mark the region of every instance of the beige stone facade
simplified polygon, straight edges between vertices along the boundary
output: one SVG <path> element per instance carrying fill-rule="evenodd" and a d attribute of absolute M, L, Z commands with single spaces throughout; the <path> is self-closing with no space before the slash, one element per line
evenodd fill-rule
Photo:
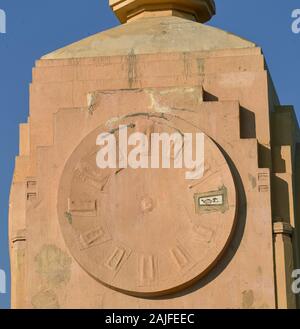
<path fill-rule="evenodd" d="M 261 50 L 253 43 L 218 29 L 203 25 L 216 11 L 213 0 L 167 1 L 128 0 L 112 1 L 110 3 L 123 25 L 92 36 L 42 57 L 33 70 L 33 81 L 30 87 L 30 111 L 27 123 L 20 125 L 20 153 L 17 157 L 10 199 L 10 244 L 13 308 L 297 308 L 296 298 L 291 291 L 293 269 L 300 268 L 299 241 L 300 210 L 297 201 L 300 183 L 299 129 L 293 108 L 280 105 Z M 205 135 L 205 168 L 203 178 L 193 182 L 182 179 L 182 170 L 142 169 L 118 171 L 97 169 L 95 158 L 97 135 L 101 132 L 118 130 L 119 125 L 125 125 L 138 132 L 160 131 L 201 132 Z M 201 207 L 198 197 L 208 198 L 215 194 L 222 195 L 222 207 Z"/>

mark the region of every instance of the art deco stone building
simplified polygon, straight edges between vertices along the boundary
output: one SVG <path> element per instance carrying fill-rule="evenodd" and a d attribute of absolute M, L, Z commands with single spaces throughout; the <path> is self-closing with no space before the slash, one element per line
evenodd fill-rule
<path fill-rule="evenodd" d="M 12 308 L 296 308 L 296 298 L 291 291 L 292 270 L 300 267 L 299 244 L 299 155 L 299 129 L 293 107 L 280 104 L 260 47 L 237 36 L 203 24 L 215 14 L 214 0 L 110 0 L 110 5 L 123 25 L 92 36 L 42 57 L 33 70 L 33 81 L 30 87 L 30 111 L 28 122 L 20 126 L 20 153 L 16 161 L 10 200 L 10 244 L 12 283 Z M 96 167 L 95 155 L 97 151 L 96 139 L 100 132 L 111 131 L 117 136 L 119 125 L 127 126 L 131 132 L 203 132 L 205 136 L 205 168 L 203 178 L 196 180 L 186 180 L 181 169 L 100 169 Z"/>

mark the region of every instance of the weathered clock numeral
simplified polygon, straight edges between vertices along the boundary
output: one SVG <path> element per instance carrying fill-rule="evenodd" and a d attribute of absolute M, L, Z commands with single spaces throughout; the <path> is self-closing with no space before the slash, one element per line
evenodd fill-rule
<path fill-rule="evenodd" d="M 101 180 L 98 179 L 94 177 L 79 169 L 76 169 L 74 173 L 74 177 L 75 177 L 84 183 L 85 183 L 97 190 L 101 190 L 102 184 Z"/>
<path fill-rule="evenodd" d="M 110 238 L 109 236 L 102 227 L 99 227 L 95 229 L 82 234 L 79 236 L 80 246 L 81 244 L 81 249 L 87 249 L 99 244 L 103 243 L 111 239 Z"/>
<path fill-rule="evenodd" d="M 193 229 L 196 234 L 197 238 L 198 239 L 202 242 L 210 242 L 213 236 L 213 231 L 210 229 L 204 227 L 200 225 L 195 225 Z"/>
<path fill-rule="evenodd" d="M 68 199 L 68 212 L 76 216 L 84 216 L 93 217 L 97 215 L 97 200 L 78 200 Z"/>
<path fill-rule="evenodd" d="M 149 256 L 141 255 L 139 258 L 139 275 L 140 283 L 142 286 L 146 286 L 150 285 L 155 281 L 157 273 L 156 266 L 156 260 L 154 256 Z"/>
<path fill-rule="evenodd" d="M 111 255 L 107 260 L 105 263 L 106 267 L 108 267 L 110 270 L 115 271 L 119 268 L 125 256 L 126 252 L 126 250 L 125 249 L 120 247 L 116 247 Z"/>
<path fill-rule="evenodd" d="M 187 251 L 179 244 L 176 247 L 171 249 L 170 251 L 173 259 L 176 263 L 179 268 L 182 269 L 190 265 L 191 261 L 191 258 Z"/>

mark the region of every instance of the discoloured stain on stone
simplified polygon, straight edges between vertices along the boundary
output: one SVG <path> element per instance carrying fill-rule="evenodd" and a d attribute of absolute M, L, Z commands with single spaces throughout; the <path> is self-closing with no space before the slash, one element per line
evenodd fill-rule
<path fill-rule="evenodd" d="M 91 93 L 87 95 L 88 112 L 92 115 L 95 110 L 96 105 L 97 101 L 97 93 Z"/>
<path fill-rule="evenodd" d="M 128 56 L 128 80 L 129 88 L 132 88 L 133 85 L 136 80 L 137 72 L 137 67 L 136 63 L 137 59 L 133 48 Z"/>
<path fill-rule="evenodd" d="M 35 309 L 58 309 L 60 308 L 58 298 L 54 291 L 50 290 L 45 290 L 47 291 L 42 291 L 37 294 L 33 297 L 31 301 L 32 305 Z"/>
<path fill-rule="evenodd" d="M 60 285 L 65 284 L 70 280 L 71 274 L 71 264 L 72 260 L 69 256 L 55 245 L 44 245 L 41 250 L 39 254 L 35 258 L 36 265 L 37 267 L 37 271 L 48 286 L 53 287 L 59 287 Z"/>
<path fill-rule="evenodd" d="M 66 212 L 65 215 L 65 216 L 68 221 L 71 226 L 73 221 L 72 214 L 70 212 Z"/>
<path fill-rule="evenodd" d="M 261 266 L 258 266 L 257 271 L 259 276 L 261 276 L 263 272 Z"/>
<path fill-rule="evenodd" d="M 248 177 L 251 183 L 252 188 L 255 189 L 257 185 L 257 183 L 256 179 L 253 175 L 249 174 L 248 173 Z"/>
<path fill-rule="evenodd" d="M 184 68 L 184 75 L 186 79 L 190 74 L 191 69 L 190 68 L 191 64 L 190 62 L 189 53 L 184 52 L 186 53 L 183 54 Z"/>
<path fill-rule="evenodd" d="M 157 112 L 165 113 L 169 113 L 171 112 L 171 108 L 167 106 L 164 106 L 160 104 L 159 103 L 154 93 L 155 92 L 150 92 L 148 93 L 151 101 L 151 105 L 149 107 L 150 110 L 153 110 Z"/>
<path fill-rule="evenodd" d="M 201 75 L 205 74 L 204 73 L 204 59 L 200 58 L 198 58 L 197 61 L 198 74 Z"/>
<path fill-rule="evenodd" d="M 149 95 L 150 101 L 149 110 L 162 113 L 170 113 L 176 111 L 185 111 L 194 112 L 190 109 L 196 107 L 203 102 L 203 93 L 202 89 L 198 88 L 172 88 L 159 91 L 150 89 L 145 89 L 145 92 Z"/>
<path fill-rule="evenodd" d="M 254 300 L 254 294 L 252 290 L 245 290 L 247 291 L 243 291 L 242 296 L 242 305 L 244 309 L 249 309 L 253 308 Z"/>

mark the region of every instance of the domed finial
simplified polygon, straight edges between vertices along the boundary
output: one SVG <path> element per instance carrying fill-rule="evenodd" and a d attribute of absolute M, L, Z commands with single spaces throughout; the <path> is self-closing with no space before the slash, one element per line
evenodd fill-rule
<path fill-rule="evenodd" d="M 199 22 L 203 23 L 211 19 L 212 16 L 215 15 L 215 5 L 214 0 L 109 0 L 109 4 L 122 24 L 130 20 L 142 17 L 157 16 L 179 16 L 189 18 Z"/>

